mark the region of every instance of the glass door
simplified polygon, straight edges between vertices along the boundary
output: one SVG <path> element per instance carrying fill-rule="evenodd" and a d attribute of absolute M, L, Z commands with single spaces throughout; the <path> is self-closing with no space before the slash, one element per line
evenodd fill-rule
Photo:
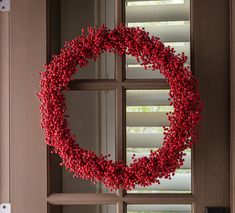
<path fill-rule="evenodd" d="M 137 158 L 149 155 L 151 150 L 155 150 L 161 147 L 163 142 L 163 127 L 169 125 L 166 113 L 174 110 L 169 104 L 169 87 L 166 81 L 159 71 L 145 70 L 143 66 L 130 56 L 121 57 L 107 53 L 103 53 L 97 62 L 90 61 L 88 66 L 79 70 L 70 86 L 70 91 L 65 93 L 70 128 L 75 135 L 80 146 L 94 151 L 98 154 L 110 154 L 113 160 L 123 159 L 128 165 L 132 162 L 133 155 Z M 190 65 L 190 4 L 189 0 L 139 1 L 128 0 L 119 4 L 113 0 L 104 1 L 55 1 L 51 0 L 49 13 L 50 45 L 50 55 L 56 54 L 63 46 L 66 41 L 70 40 L 81 33 L 81 29 L 90 26 L 105 24 L 110 30 L 119 22 L 125 21 L 127 27 L 142 27 L 152 35 L 160 37 L 166 46 L 173 46 L 178 53 L 185 52 L 189 58 L 186 65 Z M 192 212 L 194 201 L 192 193 L 192 150 L 186 150 L 185 163 L 181 169 L 177 170 L 174 177 L 170 180 L 162 179 L 160 184 L 154 184 L 145 188 L 138 186 L 132 191 L 110 191 L 101 184 L 94 184 L 88 181 L 73 177 L 69 172 L 59 166 L 60 159 L 53 155 L 48 155 L 49 165 L 48 169 L 49 177 L 48 183 L 49 187 L 49 194 L 60 196 L 61 202 L 56 206 L 50 198 L 50 212 L 70 213 L 87 211 L 91 213 L 102 212 L 183 212 Z M 79 200 L 80 205 L 69 205 L 63 203 L 68 195 Z M 118 16 L 123 18 L 117 22 Z M 94 201 L 102 198 L 102 202 Z M 86 205 L 87 201 L 93 205 Z M 148 203 L 150 198 L 152 202 Z"/>
<path fill-rule="evenodd" d="M 10 60 L 9 77 L 9 91 L 9 120 L 10 136 L 9 155 L 10 162 L 9 175 L 9 200 L 12 204 L 13 213 L 33 212 L 68 213 L 80 212 L 99 213 L 130 213 L 191 212 L 196 213 L 205 212 L 206 207 L 230 207 L 229 138 L 229 9 L 228 1 L 220 1 L 158 0 L 154 1 L 138 0 L 89 0 L 85 1 L 67 0 L 14 0 L 11 5 L 9 24 L 9 56 Z M 43 70 L 42 66 L 49 61 L 54 54 L 58 54 L 65 42 L 80 34 L 83 27 L 105 24 L 110 29 L 121 23 L 130 27 L 141 26 L 152 35 L 157 36 L 167 45 L 173 46 L 177 52 L 184 52 L 189 57 L 186 65 L 190 65 L 193 71 L 200 81 L 200 90 L 204 104 L 203 118 L 200 129 L 200 139 L 192 150 L 185 150 L 185 165 L 179 169 L 171 180 L 162 180 L 160 185 L 155 184 L 144 188 L 138 186 L 132 191 L 119 190 L 111 192 L 101 184 L 95 184 L 80 178 L 73 178 L 71 174 L 59 165 L 61 161 L 44 143 L 44 135 L 40 127 L 40 117 L 36 95 L 39 90 L 39 72 Z M 129 56 L 121 57 L 104 52 L 96 62 L 90 61 L 88 66 L 80 70 L 70 84 L 70 90 L 65 93 L 70 127 L 75 135 L 80 146 L 92 150 L 97 153 L 110 154 L 112 160 L 123 160 L 129 164 L 136 158 L 146 155 L 162 146 L 163 126 L 169 125 L 166 113 L 173 110 L 168 101 L 169 84 L 157 71 L 146 70 L 133 58 Z"/>

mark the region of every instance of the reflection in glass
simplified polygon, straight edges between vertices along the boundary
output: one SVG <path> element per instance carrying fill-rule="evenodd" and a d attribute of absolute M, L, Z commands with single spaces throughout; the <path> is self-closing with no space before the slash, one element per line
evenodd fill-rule
<path fill-rule="evenodd" d="M 127 205 L 127 213 L 190 213 L 192 212 L 191 207 L 191 205 L 187 204 L 152 204 L 144 205 L 146 204 L 141 205 L 141 204 L 134 205 L 130 204 L 132 205 Z"/>
<path fill-rule="evenodd" d="M 131 164 L 133 154 L 135 154 L 135 158 L 138 158 L 149 155 L 151 150 L 155 151 L 161 147 L 163 143 L 163 126 L 168 126 L 169 124 L 166 113 L 172 111 L 173 111 L 173 107 L 169 105 L 169 90 L 127 90 L 126 95 L 126 123 L 127 127 L 126 132 L 126 158 L 127 164 Z M 171 180 L 165 179 L 160 180 L 161 184 L 154 184 L 145 188 L 137 186 L 134 190 L 127 192 L 130 193 L 191 193 L 191 150 L 189 149 L 184 152 L 186 153 L 184 165 L 176 171 L 175 176 Z"/>
<path fill-rule="evenodd" d="M 78 91 L 67 91 L 65 95 L 67 107 L 69 126 L 73 134 L 75 134 L 77 141 L 81 147 L 93 151 L 97 154 L 111 154 L 110 159 L 115 160 L 115 91 L 87 91 L 82 90 Z M 62 171 L 59 167 L 54 155 L 50 155 L 52 163 L 50 170 L 52 170 L 50 181 L 52 185 L 57 185 L 51 190 L 54 192 L 83 193 L 83 192 L 98 193 L 110 192 L 101 183 L 94 184 L 87 180 L 83 180 L 79 178 L 73 178 L 71 173 L 70 173 L 63 168 Z"/>
<path fill-rule="evenodd" d="M 90 26 L 99 26 L 105 23 L 108 28 L 113 28 L 115 19 L 114 18 L 114 0 L 98 0 L 100 1 L 92 0 L 81 1 L 73 0 L 63 0 L 59 1 L 55 0 L 49 0 L 50 7 L 49 18 L 49 30 L 50 40 L 49 44 L 50 50 L 50 55 L 57 54 L 59 53 L 60 49 L 64 46 L 65 42 L 69 41 L 79 35 L 81 35 L 81 29 L 85 29 Z M 89 61 L 88 66 L 80 69 L 78 66 L 79 72 L 75 74 L 74 78 L 85 79 L 114 79 L 115 55 L 108 53 L 103 53 L 97 62 Z"/>

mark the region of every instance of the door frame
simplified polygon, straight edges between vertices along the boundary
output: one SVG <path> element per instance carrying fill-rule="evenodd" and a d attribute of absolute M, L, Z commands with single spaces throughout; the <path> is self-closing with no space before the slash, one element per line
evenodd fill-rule
<path fill-rule="evenodd" d="M 0 175 L 1 173 L 0 180 L 0 203 L 5 202 L 9 202 L 10 197 L 9 190 L 10 186 L 9 173 L 9 163 L 10 161 L 9 156 L 10 147 L 9 117 L 10 113 L 9 112 L 9 93 L 10 87 L 9 83 L 10 63 L 10 37 L 9 39 L 10 31 L 10 16 L 9 12 L 0 12 L 0 70 Z"/>
<path fill-rule="evenodd" d="M 230 200 L 231 212 L 234 213 L 235 211 L 235 130 L 235 80 L 235 0 L 230 0 Z"/>
<path fill-rule="evenodd" d="M 0 172 L 0 203 L 12 203 L 12 212 L 32 212 L 39 213 L 48 211 L 46 202 L 47 192 L 45 188 L 46 183 L 46 146 L 41 143 L 44 137 L 39 122 L 34 122 L 40 120 L 40 116 L 38 112 L 38 101 L 35 95 L 39 89 L 39 72 L 42 68 L 42 65 L 46 63 L 47 56 L 46 51 L 47 31 L 46 26 L 46 0 L 34 1 L 21 1 L 17 0 L 11 2 L 11 8 L 10 12 L 0 12 L 0 69 L 0 85 L 1 90 L 0 103 L 0 131 L 1 135 L 0 148 L 1 163 Z M 30 101 L 34 107 L 28 112 L 27 101 Z M 23 116 L 16 112 L 19 110 L 22 112 L 27 121 L 25 123 Z M 23 180 L 20 186 L 17 184 L 16 178 Z M 31 70 L 38 71 L 35 76 Z M 21 193 L 27 194 L 28 200 Z M 33 50 L 34 55 L 27 54 Z M 37 187 L 38 193 L 33 190 Z M 30 34 L 26 29 L 31 29 Z"/>

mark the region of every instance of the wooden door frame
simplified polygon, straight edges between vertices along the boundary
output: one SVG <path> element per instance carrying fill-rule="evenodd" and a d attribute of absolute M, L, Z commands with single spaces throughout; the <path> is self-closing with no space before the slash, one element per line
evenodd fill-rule
<path fill-rule="evenodd" d="M 0 203 L 9 202 L 10 198 L 9 190 L 10 186 L 9 173 L 9 157 L 10 145 L 9 118 L 10 114 L 9 109 L 9 89 L 10 91 L 9 80 L 10 59 L 9 57 L 10 45 L 9 41 L 10 29 L 9 22 L 10 24 L 10 15 L 8 12 L 0 13 L 0 70 L 0 175 L 1 173 L 0 180 Z"/>
<path fill-rule="evenodd" d="M 0 202 L 14 202 L 15 197 L 20 196 L 21 190 L 25 188 L 27 192 L 33 192 L 30 187 L 35 187 L 35 182 L 23 181 L 19 190 L 14 184 L 17 177 L 10 177 L 10 173 L 14 172 L 15 174 L 26 173 L 28 172 L 26 167 L 21 168 L 21 162 L 24 161 L 27 163 L 33 159 L 35 168 L 34 173 L 27 174 L 32 178 L 38 176 L 42 177 L 42 183 L 37 186 L 40 191 L 39 195 L 43 195 L 47 196 L 45 191 L 41 187 L 45 182 L 46 173 L 42 174 L 43 169 L 45 172 L 46 162 L 42 158 L 46 159 L 46 155 L 41 157 L 29 155 L 21 149 L 21 145 L 13 137 L 13 133 L 19 135 L 18 141 L 22 142 L 26 148 L 28 146 L 30 151 L 35 151 L 30 143 L 36 139 L 37 143 L 33 143 L 40 153 L 46 153 L 44 144 L 38 142 L 37 137 L 43 139 L 42 131 L 37 130 L 36 135 L 34 131 L 26 131 L 32 127 L 38 130 L 39 124 L 32 119 L 30 124 L 25 124 L 23 132 L 15 127 L 18 127 L 25 117 L 16 114 L 16 103 L 20 103 L 20 107 L 28 108 L 26 101 L 29 97 L 35 107 L 38 105 L 36 98 L 32 97 L 31 90 L 38 90 L 38 85 L 30 85 L 22 90 L 18 98 L 15 93 L 22 84 L 26 83 L 23 78 L 20 78 L 19 71 L 23 77 L 29 75 L 32 69 L 40 71 L 42 64 L 45 64 L 47 60 L 46 51 L 46 42 L 47 38 L 46 31 L 46 0 L 39 1 L 34 0 L 34 6 L 32 6 L 32 0 L 22 0 L 24 1 L 15 0 L 12 4 L 11 13 L 0 13 L 0 48 L 0 65 L 0 144 Z M 234 52 L 235 46 L 235 0 L 230 0 L 230 94 L 230 200 L 231 212 L 235 213 L 235 133 L 233 133 L 235 126 L 235 56 Z M 35 209 L 28 209 L 29 212 L 41 212 L 47 207 L 43 206 L 46 202 L 44 198 L 33 195 L 35 202 Z M 27 201 L 23 200 L 25 202 L 16 204 L 20 213 L 25 207 Z M 39 75 L 30 75 L 31 81 L 38 82 Z M 31 56 L 26 52 L 32 48 L 36 48 L 35 55 Z M 23 30 L 29 28 L 34 34 L 30 34 Z M 10 155 L 15 157 L 10 162 Z M 26 135 L 29 140 L 24 140 Z M 27 59 L 23 57 L 23 55 L 27 55 Z M 37 45 L 37 42 L 44 45 Z M 30 61 L 29 65 L 25 63 Z M 11 120 L 14 115 L 14 121 Z"/>
<path fill-rule="evenodd" d="M 46 50 L 46 43 L 47 39 L 46 34 L 46 0 L 34 1 L 27 0 L 21 1 L 16 0 L 11 2 L 11 12 L 0 12 L 0 86 L 1 91 L 0 102 L 0 158 L 1 162 L 0 173 L 0 203 L 12 203 L 12 212 L 30 212 L 41 213 L 47 211 L 47 204 L 46 200 L 47 194 L 47 190 L 44 186 L 46 185 L 46 146 L 40 142 L 43 141 L 43 133 L 40 127 L 40 115 L 38 111 L 38 102 L 36 94 L 39 90 L 38 82 L 40 77 L 39 73 L 47 59 Z M 27 54 L 33 50 L 34 54 Z M 17 178 L 22 182 L 18 184 Z M 29 101 L 33 106 L 28 106 Z M 28 196 L 21 196 L 23 194 Z"/>
<path fill-rule="evenodd" d="M 234 213 L 235 211 L 235 0 L 230 0 L 230 202 L 231 212 Z"/>

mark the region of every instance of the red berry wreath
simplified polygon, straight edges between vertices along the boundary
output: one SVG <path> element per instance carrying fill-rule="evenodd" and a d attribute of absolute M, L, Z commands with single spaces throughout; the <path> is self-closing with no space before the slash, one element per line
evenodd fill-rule
<path fill-rule="evenodd" d="M 176 55 L 173 48 L 167 47 L 156 37 L 150 37 L 149 33 L 139 28 L 131 28 L 121 25 L 113 30 L 108 30 L 105 26 L 89 28 L 87 33 L 82 29 L 82 34 L 66 44 L 59 55 L 54 56 L 50 63 L 45 66 L 46 71 L 41 73 L 41 90 L 38 95 L 40 102 L 41 120 L 41 124 L 46 136 L 45 140 L 48 145 L 54 147 L 54 152 L 58 154 L 62 159 L 62 163 L 74 176 L 89 179 L 94 182 L 101 182 L 111 189 L 115 189 L 122 188 L 127 190 L 131 190 L 137 185 L 144 186 L 148 186 L 154 183 L 160 183 L 159 178 L 169 178 L 174 174 L 175 170 L 181 167 L 184 162 L 183 158 L 185 149 L 190 148 L 197 139 L 198 135 L 197 126 L 201 118 L 202 105 L 197 82 L 189 68 L 184 66 L 187 58 L 184 54 Z M 79 146 L 69 128 L 65 113 L 66 109 L 66 105 L 63 91 L 68 90 L 68 85 L 71 80 L 73 75 L 78 71 L 76 66 L 83 67 L 87 66 L 89 58 L 95 60 L 105 51 L 121 55 L 126 54 L 133 56 L 147 68 L 154 70 L 159 70 L 164 75 L 168 82 L 170 87 L 170 104 L 174 107 L 174 111 L 168 114 L 169 126 L 164 128 L 164 142 L 162 147 L 156 151 L 152 151 L 148 157 L 146 156 L 135 160 L 128 166 L 122 161 L 114 161 L 110 160 L 104 155 L 97 156 L 93 151 L 87 150 Z"/>

